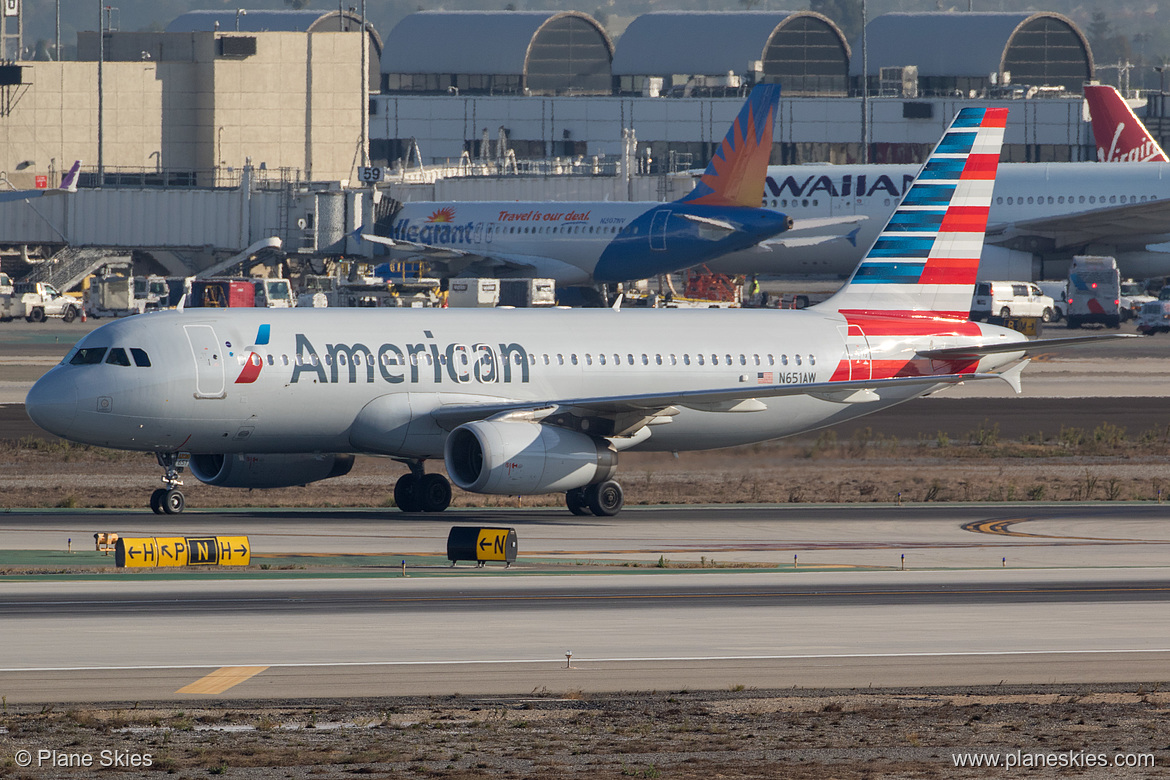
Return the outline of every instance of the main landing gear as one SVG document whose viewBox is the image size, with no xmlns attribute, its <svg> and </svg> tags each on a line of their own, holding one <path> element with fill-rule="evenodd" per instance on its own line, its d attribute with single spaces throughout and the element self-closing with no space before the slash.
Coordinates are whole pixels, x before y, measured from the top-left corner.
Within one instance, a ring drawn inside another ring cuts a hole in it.
<svg viewBox="0 0 1170 780">
<path fill-rule="evenodd" d="M 575 515 L 583 516 L 591 513 L 600 517 L 607 517 L 616 515 L 622 508 L 624 504 L 624 496 L 620 484 L 612 480 L 602 482 L 571 490 L 566 493 L 566 504 L 570 511 Z"/>
<path fill-rule="evenodd" d="M 179 476 L 189 459 L 185 454 L 173 453 L 156 453 L 156 459 L 165 472 L 161 480 L 166 487 L 154 490 L 150 499 L 150 507 L 155 514 L 177 514 L 182 513 L 185 507 L 185 499 L 183 493 L 176 488 L 183 484 Z"/>
<path fill-rule="evenodd" d="M 448 508 L 451 502 L 452 490 L 448 479 L 440 474 L 425 474 L 421 461 L 411 461 L 407 463 L 412 472 L 399 478 L 394 487 L 394 497 L 396 506 L 404 512 L 441 512 Z"/>
</svg>

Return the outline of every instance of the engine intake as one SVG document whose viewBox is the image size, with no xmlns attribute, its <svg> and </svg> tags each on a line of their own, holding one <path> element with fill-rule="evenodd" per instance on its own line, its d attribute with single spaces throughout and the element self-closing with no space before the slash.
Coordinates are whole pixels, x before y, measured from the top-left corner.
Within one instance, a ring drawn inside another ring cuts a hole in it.
<svg viewBox="0 0 1170 780">
<path fill-rule="evenodd" d="M 457 486 L 468 492 L 519 495 L 566 491 L 610 479 L 617 468 L 617 452 L 606 442 L 574 431 L 537 423 L 479 421 L 460 426 L 451 432 L 445 445 L 445 461 L 448 474 Z"/>
<path fill-rule="evenodd" d="M 308 483 L 345 475 L 351 470 L 355 456 L 344 454 L 308 455 L 300 454 L 198 454 L 191 457 L 189 466 L 192 474 L 203 483 L 221 487 L 256 488 L 272 488 L 302 486 Z"/>
</svg>

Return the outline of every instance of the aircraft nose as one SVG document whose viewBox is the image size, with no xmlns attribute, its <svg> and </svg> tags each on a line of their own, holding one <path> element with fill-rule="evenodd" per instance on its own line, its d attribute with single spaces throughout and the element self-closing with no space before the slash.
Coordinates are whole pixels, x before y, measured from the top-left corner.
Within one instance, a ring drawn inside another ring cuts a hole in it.
<svg viewBox="0 0 1170 780">
<path fill-rule="evenodd" d="M 32 387 L 25 400 L 26 412 L 33 422 L 46 431 L 67 438 L 72 424 L 77 412 L 78 395 L 76 381 L 68 370 L 52 370 L 40 378 Z"/>
</svg>

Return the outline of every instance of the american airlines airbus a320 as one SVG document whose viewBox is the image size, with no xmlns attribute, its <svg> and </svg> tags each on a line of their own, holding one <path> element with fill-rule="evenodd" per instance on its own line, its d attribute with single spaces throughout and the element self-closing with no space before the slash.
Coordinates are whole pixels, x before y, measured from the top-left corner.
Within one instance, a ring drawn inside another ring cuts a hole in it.
<svg viewBox="0 0 1170 780">
<path fill-rule="evenodd" d="M 182 512 L 181 466 L 209 485 L 260 488 L 296 485 L 346 474 L 358 454 L 386 455 L 410 466 L 393 490 L 402 511 L 442 511 L 452 500 L 447 477 L 423 471 L 426 461 L 443 459 L 451 481 L 466 492 L 517 495 L 563 492 L 574 514 L 615 515 L 623 505 L 623 491 L 615 479 L 620 452 L 629 449 L 672 451 L 722 447 L 779 438 L 855 418 L 959 382 L 996 378 L 1018 387 L 1028 343 L 1015 331 L 967 319 L 1004 129 L 1006 109 L 962 109 L 850 281 L 829 301 L 805 310 L 771 311 L 332 309 L 193 309 L 144 315 L 107 324 L 88 335 L 31 389 L 25 405 L 39 426 L 68 439 L 107 447 L 155 452 L 166 475 L 150 501 L 156 512 Z"/>
</svg>

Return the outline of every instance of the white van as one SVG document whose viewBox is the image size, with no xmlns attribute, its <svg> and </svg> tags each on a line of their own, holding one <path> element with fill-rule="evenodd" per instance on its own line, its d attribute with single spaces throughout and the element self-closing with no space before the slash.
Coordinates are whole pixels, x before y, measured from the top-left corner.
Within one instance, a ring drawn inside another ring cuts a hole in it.
<svg viewBox="0 0 1170 780">
<path fill-rule="evenodd" d="M 991 281 L 976 283 L 970 314 L 971 321 L 979 321 L 994 318 L 1007 319 L 1013 317 L 1035 317 L 1045 322 L 1052 322 L 1055 317 L 1055 304 L 1052 298 L 1044 294 L 1035 283 L 1016 281 Z"/>
</svg>

